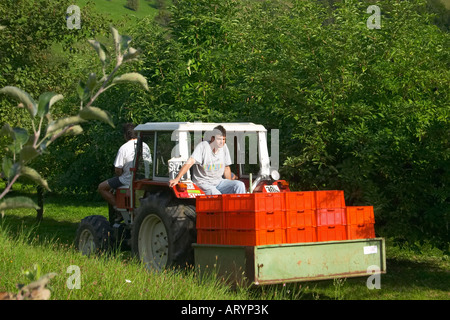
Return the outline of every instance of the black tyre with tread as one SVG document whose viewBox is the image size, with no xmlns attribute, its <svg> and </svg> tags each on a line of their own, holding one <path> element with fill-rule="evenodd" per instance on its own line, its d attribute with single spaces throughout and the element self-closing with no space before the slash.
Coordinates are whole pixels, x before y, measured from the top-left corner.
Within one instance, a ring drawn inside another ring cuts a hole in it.
<svg viewBox="0 0 450 320">
<path fill-rule="evenodd" d="M 191 243 L 196 243 L 196 228 L 195 224 L 196 220 L 195 205 L 184 202 L 176 199 L 171 192 L 160 192 L 162 193 L 149 194 L 146 198 L 141 200 L 141 206 L 136 211 L 136 216 L 132 231 L 132 247 L 133 253 L 143 261 L 149 269 L 153 269 L 160 270 L 172 266 L 183 267 L 194 264 L 194 251 Z"/>
<path fill-rule="evenodd" d="M 99 215 L 92 215 L 82 219 L 77 230 L 76 235 L 75 244 L 78 250 L 87 255 L 91 254 L 92 252 L 97 253 L 109 250 L 114 242 L 113 238 L 113 234 L 111 226 L 107 219 L 103 216 Z"/>
</svg>

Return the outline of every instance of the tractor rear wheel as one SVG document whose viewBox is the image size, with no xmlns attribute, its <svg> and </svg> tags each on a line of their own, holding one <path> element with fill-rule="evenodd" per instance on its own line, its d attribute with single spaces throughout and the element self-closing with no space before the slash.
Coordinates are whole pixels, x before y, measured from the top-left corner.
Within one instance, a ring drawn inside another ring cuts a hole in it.
<svg viewBox="0 0 450 320">
<path fill-rule="evenodd" d="M 141 207 L 137 209 L 134 223 L 132 231 L 132 249 L 135 255 L 145 264 L 147 268 L 159 271 L 171 266 L 183 266 L 193 264 L 194 257 L 192 245 L 196 240 L 195 217 L 195 207 L 181 202 L 173 198 L 169 193 L 164 194 L 151 194 L 146 198 L 141 201 Z"/>
</svg>

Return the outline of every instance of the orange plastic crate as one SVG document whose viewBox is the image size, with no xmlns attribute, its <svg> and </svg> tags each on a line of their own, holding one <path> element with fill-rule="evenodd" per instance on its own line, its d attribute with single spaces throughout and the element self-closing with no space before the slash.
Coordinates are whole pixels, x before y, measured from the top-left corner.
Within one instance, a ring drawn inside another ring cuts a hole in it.
<svg viewBox="0 0 450 320">
<path fill-rule="evenodd" d="M 299 210 L 312 209 L 316 209 L 315 191 L 306 191 L 304 192 L 288 192 L 284 193 L 285 195 L 286 206 L 286 210 Z"/>
<path fill-rule="evenodd" d="M 317 222 L 317 226 L 339 225 L 345 225 L 347 224 L 346 213 L 344 208 L 332 208 L 328 209 L 318 209 L 316 210 Z"/>
<path fill-rule="evenodd" d="M 324 191 L 315 191 L 316 208 L 318 209 L 335 208 L 344 208 L 345 206 L 344 192 L 341 190 L 326 190 Z"/>
<path fill-rule="evenodd" d="M 354 239 L 371 239 L 375 238 L 375 234 L 374 225 L 373 223 L 366 223 L 362 224 L 356 224 L 348 225 L 347 228 L 348 240 Z"/>
<path fill-rule="evenodd" d="M 311 226 L 305 226 L 303 227 L 297 227 L 287 228 L 286 231 L 286 242 L 289 243 L 316 242 L 317 240 L 316 228 Z"/>
<path fill-rule="evenodd" d="M 354 224 L 376 223 L 375 222 L 373 206 L 347 206 L 346 209 L 347 222 L 349 225 Z"/>
<path fill-rule="evenodd" d="M 254 212 L 262 212 L 260 211 L 268 212 L 283 211 L 285 208 L 285 201 L 283 193 L 255 193 L 251 194 L 229 194 L 223 195 L 223 212 L 241 212 L 245 211 Z"/>
<path fill-rule="evenodd" d="M 225 230 L 221 229 L 198 229 L 197 232 L 197 243 L 200 244 L 226 244 L 226 239 Z"/>
<path fill-rule="evenodd" d="M 222 195 L 207 195 L 203 196 L 200 196 L 196 198 L 196 211 L 197 213 L 202 212 L 222 212 L 223 210 L 223 202 Z"/>
<path fill-rule="evenodd" d="M 315 210 L 311 209 L 305 209 L 301 210 L 290 210 L 286 211 L 286 227 L 288 228 L 292 227 L 315 226 L 317 225 L 317 221 L 316 214 Z"/>
<path fill-rule="evenodd" d="M 232 245 L 257 246 L 262 245 L 281 244 L 286 243 L 286 234 L 285 229 L 273 229 L 251 230 L 236 230 L 226 229 L 226 240 L 227 244 Z"/>
<path fill-rule="evenodd" d="M 196 222 L 196 228 L 199 229 L 223 229 L 224 227 L 224 213 L 222 212 L 199 212 L 197 213 Z"/>
<path fill-rule="evenodd" d="M 316 228 L 317 232 L 317 241 L 319 242 L 326 241 L 347 240 L 346 227 L 347 226 L 341 225 L 336 225 L 332 226 L 330 225 L 328 226 L 319 226 Z"/>
<path fill-rule="evenodd" d="M 282 211 L 276 211 L 272 212 L 224 212 L 224 225 L 226 229 L 245 230 L 275 229 L 282 229 L 286 228 L 286 214 Z"/>
</svg>

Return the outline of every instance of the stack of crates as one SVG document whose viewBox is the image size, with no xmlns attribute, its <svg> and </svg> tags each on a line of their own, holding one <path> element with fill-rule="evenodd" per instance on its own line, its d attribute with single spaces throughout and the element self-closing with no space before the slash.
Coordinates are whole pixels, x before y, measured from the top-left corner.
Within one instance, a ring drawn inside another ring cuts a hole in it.
<svg viewBox="0 0 450 320">
<path fill-rule="evenodd" d="M 315 191 L 306 191 L 304 192 L 291 192 L 285 193 L 286 213 L 286 218 L 287 224 L 286 233 L 287 243 L 313 242 L 317 242 L 317 236 L 316 229 L 317 225 Z"/>
<path fill-rule="evenodd" d="M 206 196 L 197 197 L 196 201 L 197 223 L 197 244 L 214 244 L 254 246 L 276 244 L 330 241 L 369 238 L 375 238 L 373 207 L 345 207 L 344 191 L 334 190 L 332 191 L 316 191 L 272 193 L 233 194 Z"/>
<path fill-rule="evenodd" d="M 196 202 L 197 222 L 197 242 L 200 243 L 234 245 L 242 245 L 253 246 L 271 244 L 279 244 L 286 243 L 286 218 L 284 210 L 284 193 L 255 193 L 253 194 L 230 194 L 198 197 Z"/>
<path fill-rule="evenodd" d="M 340 190 L 334 190 L 330 191 L 315 191 L 317 224 L 317 241 L 347 240 L 346 229 L 346 216 L 345 205 L 344 192 Z"/>
<path fill-rule="evenodd" d="M 197 198 L 196 205 L 196 212 L 197 216 L 196 220 L 197 236 L 197 243 L 206 244 L 226 244 L 225 238 L 223 204 L 222 195 L 214 195 L 210 196 L 204 196 Z"/>
<path fill-rule="evenodd" d="M 347 236 L 349 240 L 354 239 L 358 239 L 375 238 L 374 224 L 375 222 L 374 215 L 374 211 L 372 206 L 346 206 L 347 224 Z"/>
</svg>

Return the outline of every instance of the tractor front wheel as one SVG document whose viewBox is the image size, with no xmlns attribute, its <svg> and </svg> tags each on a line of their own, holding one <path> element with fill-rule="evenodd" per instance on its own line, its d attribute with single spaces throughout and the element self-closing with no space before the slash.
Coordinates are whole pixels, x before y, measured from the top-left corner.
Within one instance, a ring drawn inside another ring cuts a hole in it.
<svg viewBox="0 0 450 320">
<path fill-rule="evenodd" d="M 92 253 L 97 253 L 108 250 L 113 242 L 112 239 L 112 229 L 109 222 L 104 216 L 96 215 L 92 215 L 82 219 L 78 228 L 76 234 L 75 244 L 78 250 L 84 255 L 88 256 Z"/>
</svg>

